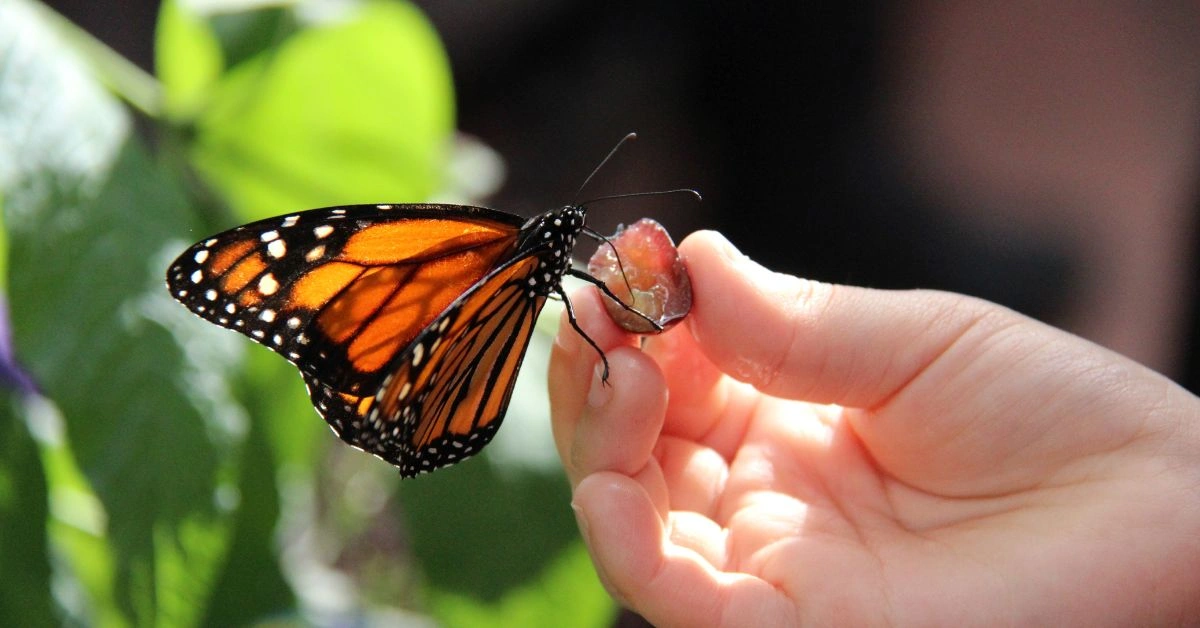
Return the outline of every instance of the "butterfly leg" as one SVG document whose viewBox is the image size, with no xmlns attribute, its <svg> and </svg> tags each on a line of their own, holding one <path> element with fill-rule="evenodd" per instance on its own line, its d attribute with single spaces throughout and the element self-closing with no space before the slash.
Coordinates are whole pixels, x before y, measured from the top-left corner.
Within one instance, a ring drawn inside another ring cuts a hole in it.
<svg viewBox="0 0 1200 628">
<path fill-rule="evenodd" d="M 643 319 L 653 327 L 658 333 L 664 329 L 661 325 L 631 305 L 628 304 L 614 294 L 603 282 L 587 273 L 572 268 L 566 272 L 571 275 L 593 284 L 599 288 L 603 294 L 618 304 L 624 309 Z"/>
<path fill-rule="evenodd" d="M 607 385 L 609 373 L 609 364 L 606 356 L 603 350 L 587 334 L 578 324 L 571 302 L 559 286 L 555 291 L 561 298 L 565 305 L 566 310 L 569 322 L 575 331 L 598 353 L 603 364 L 602 383 Z"/>
<path fill-rule="evenodd" d="M 612 251 L 615 259 L 617 263 L 620 274 L 627 290 L 632 294 L 633 290 L 629 283 L 619 252 L 610 238 L 584 225 L 583 229 L 584 233 L 594 238 L 608 246 Z"/>
</svg>

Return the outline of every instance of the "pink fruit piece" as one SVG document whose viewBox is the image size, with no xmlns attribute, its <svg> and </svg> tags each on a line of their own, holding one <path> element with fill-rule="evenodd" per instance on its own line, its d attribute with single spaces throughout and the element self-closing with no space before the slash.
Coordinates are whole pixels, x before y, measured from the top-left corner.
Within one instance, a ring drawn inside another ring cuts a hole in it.
<svg viewBox="0 0 1200 628">
<path fill-rule="evenodd" d="M 589 273 L 601 281 L 626 304 L 645 315 L 641 317 L 609 299 L 604 300 L 610 317 L 625 330 L 641 334 L 656 334 L 680 321 L 690 311 L 692 300 L 690 281 L 684 264 L 667 231 L 654 220 L 644 218 L 627 227 L 619 228 L 617 234 L 610 238 L 612 246 L 602 242 L 587 264 Z M 645 319 L 656 322 L 662 329 L 657 329 Z"/>
</svg>

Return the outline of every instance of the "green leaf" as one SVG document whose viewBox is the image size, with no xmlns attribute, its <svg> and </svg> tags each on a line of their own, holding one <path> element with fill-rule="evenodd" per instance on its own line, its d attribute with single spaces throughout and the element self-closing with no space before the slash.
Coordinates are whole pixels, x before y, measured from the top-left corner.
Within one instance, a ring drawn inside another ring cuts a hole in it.
<svg viewBox="0 0 1200 628">
<path fill-rule="evenodd" d="M 442 625 L 457 628 L 496 626 L 550 626 L 566 628 L 598 628 L 611 625 L 616 612 L 616 607 L 597 579 L 586 550 L 580 542 L 576 542 L 558 555 L 537 578 L 511 591 L 496 603 L 488 603 L 463 595 L 438 591 L 431 594 L 431 605 L 435 616 Z"/>
<path fill-rule="evenodd" d="M 79 468 L 68 443 L 63 440 L 63 417 L 58 407 L 40 395 L 27 395 L 22 410 L 23 419 L 39 442 L 41 462 L 48 486 L 49 518 L 46 524 L 54 554 L 59 560 L 55 562 L 60 577 L 67 571 L 74 586 L 88 594 L 86 601 L 72 598 L 64 600 L 64 610 L 78 623 L 93 623 L 117 628 L 130 625 L 131 621 L 126 609 L 122 608 L 116 592 L 118 581 L 116 561 L 106 535 L 108 518 L 104 507 Z"/>
<path fill-rule="evenodd" d="M 207 607 L 203 625 L 224 626 L 244 624 L 248 618 L 260 618 L 279 615 L 294 610 L 296 600 L 282 573 L 276 549 L 280 510 L 278 486 L 276 482 L 278 460 L 273 456 L 263 431 L 263 421 L 253 420 L 245 447 L 254 454 L 245 457 L 239 484 L 241 503 L 234 526 L 235 532 L 229 550 L 229 556 Z"/>
<path fill-rule="evenodd" d="M 7 292 L 8 263 L 8 245 L 7 230 L 4 225 L 3 214 L 4 199 L 0 194 L 0 292 Z M 4 303 L 4 307 L 7 307 L 7 303 Z"/>
<path fill-rule="evenodd" d="M 280 489 L 295 490 L 296 477 L 318 472 L 322 444 L 339 446 L 327 440 L 332 434 L 312 407 L 296 369 L 262 347 L 249 346 L 244 376 L 239 383 L 238 397 L 244 399 L 252 420 L 245 448 L 252 454 L 245 457 L 239 489 L 242 500 L 229 559 L 208 609 L 204 625 L 223 626 L 244 623 L 247 617 L 267 617 L 295 610 L 296 598 L 285 577 L 278 547 L 281 531 L 283 508 Z M 248 341 L 235 337 L 236 342 L 247 345 Z M 295 520 L 297 513 L 288 512 L 288 516 Z"/>
<path fill-rule="evenodd" d="M 214 90 L 210 105 L 196 121 L 196 140 L 192 153 L 195 163 L 228 198 L 243 219 L 257 218 L 324 205 L 425 200 L 437 187 L 453 124 L 452 85 L 446 59 L 435 33 L 417 9 L 406 3 L 375 0 L 365 2 L 349 13 L 298 31 L 270 51 L 231 68 Z"/>
<path fill-rule="evenodd" d="M 317 471 L 323 455 L 331 445 L 341 446 L 340 442 L 315 410 L 296 368 L 282 360 L 278 355 L 263 348 L 251 347 L 242 395 L 269 444 L 277 466 Z"/>
<path fill-rule="evenodd" d="M 283 38 L 297 30 L 298 26 L 292 16 L 294 12 L 282 6 L 274 6 L 260 2 L 243 2 L 241 7 L 213 13 L 210 19 L 227 61 L 227 67 L 232 68 L 270 49 Z"/>
<path fill-rule="evenodd" d="M 17 399 L 13 393 L 0 393 L 0 433 L 0 514 L 0 561 L 5 573 L 4 587 L 0 587 L 0 625 L 13 626 L 51 625 L 58 623 L 52 611 L 46 523 L 47 513 L 47 487 L 38 456 L 37 447 L 18 416 Z"/>
<path fill-rule="evenodd" d="M 549 474 L 507 468 L 503 474 L 485 457 L 470 460 L 402 484 L 399 493 L 413 552 L 424 568 L 429 585 L 438 590 L 458 592 L 486 600 L 497 600 L 513 587 L 536 577 L 556 554 L 577 538 L 573 513 L 569 507 L 570 491 L 561 473 Z"/>
<path fill-rule="evenodd" d="M 99 503 L 86 505 L 81 520 L 100 522 L 80 536 L 65 526 L 52 527 L 54 548 L 66 555 L 62 577 L 82 588 L 84 623 L 197 624 L 226 553 L 233 509 L 237 503 L 237 464 L 246 416 L 229 392 L 228 373 L 238 360 L 238 347 L 172 303 L 162 286 L 162 270 L 191 227 L 191 213 L 177 181 L 158 167 L 136 140 L 129 139 L 129 121 L 121 108 L 99 88 L 83 65 L 25 2 L 9 2 L 0 7 L 0 43 L 5 41 L 0 72 L 0 179 L 9 238 L 9 283 L 15 348 L 64 422 L 67 447 L 43 445 L 43 460 L 52 504 L 61 490 L 99 497 Z M 54 521 L 73 522 L 72 505 L 88 501 L 67 499 Z M 69 471 L 77 465 L 82 478 Z"/>
<path fill-rule="evenodd" d="M 160 8 L 155 36 L 155 70 L 163 89 L 164 106 L 166 114 L 173 119 L 180 120 L 190 119 L 205 106 L 211 91 L 219 79 L 224 63 L 219 41 L 206 20 L 191 11 L 186 3 L 175 0 L 164 0 Z"/>
<path fill-rule="evenodd" d="M 14 318 L 18 349 L 39 382 L 64 413 L 69 437 L 79 464 L 105 508 L 109 523 L 107 532 L 119 562 L 118 601 L 137 623 L 194 623 L 202 611 L 216 569 L 223 559 L 232 503 L 223 495 L 237 492 L 231 481 L 245 416 L 219 380 L 230 359 L 213 352 L 200 359 L 186 354 L 206 351 L 178 343 L 229 343 L 212 337 L 168 300 L 159 277 L 166 258 L 161 244 L 169 232 L 183 231 L 182 198 L 155 170 L 142 150 L 127 143 L 100 195 L 75 207 L 46 206 L 29 226 L 49 239 L 33 238 L 33 232 L 15 231 L 12 250 Z M 189 360 L 203 363 L 190 372 L 183 366 Z"/>
</svg>

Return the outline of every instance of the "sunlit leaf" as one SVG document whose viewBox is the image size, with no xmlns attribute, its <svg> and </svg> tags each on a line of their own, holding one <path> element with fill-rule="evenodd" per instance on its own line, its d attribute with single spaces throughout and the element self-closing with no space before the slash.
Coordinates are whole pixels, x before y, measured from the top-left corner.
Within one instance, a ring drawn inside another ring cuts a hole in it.
<svg viewBox="0 0 1200 628">
<path fill-rule="evenodd" d="M 222 79 L 209 106 L 197 121 L 194 161 L 228 197 L 243 219 L 258 218 L 306 208 L 338 204 L 424 200 L 436 187 L 453 124 L 452 87 L 447 62 L 434 32 L 419 11 L 407 3 L 375 0 L 289 36 L 275 49 L 236 66 Z"/>
<path fill-rule="evenodd" d="M 569 505 L 569 488 L 561 474 L 547 474 L 517 469 L 501 473 L 485 459 L 473 459 L 402 484 L 399 493 L 414 553 L 424 568 L 430 586 L 442 590 L 456 591 L 487 600 L 496 600 L 514 586 L 536 577 L 556 554 L 577 538 L 573 515 Z"/>
<path fill-rule="evenodd" d="M 222 71 L 224 63 L 218 40 L 206 20 L 190 10 L 188 5 L 177 0 L 164 0 L 160 7 L 155 40 L 155 72 L 162 85 L 165 110 L 174 119 L 189 119 L 203 108 Z"/>
<path fill-rule="evenodd" d="M 235 534 L 229 547 L 229 554 L 206 609 L 203 624 L 210 626 L 224 626 L 245 624 L 247 619 L 274 616 L 289 612 L 295 608 L 296 600 L 282 572 L 276 547 L 280 512 L 276 460 L 262 432 L 261 422 L 253 422 L 244 447 L 249 453 L 243 460 L 241 478 L 238 486 L 241 503 L 234 524 Z"/>
<path fill-rule="evenodd" d="M 598 628 L 611 625 L 616 612 L 615 605 L 598 580 L 583 544 L 576 542 L 560 553 L 538 577 L 519 587 L 512 590 L 496 602 L 484 602 L 472 597 L 438 591 L 431 594 L 431 603 L 435 616 L 442 625 L 457 628 L 500 626 L 552 626 L 566 628 Z"/>
<path fill-rule="evenodd" d="M 46 524 L 47 510 L 47 491 L 36 445 L 20 420 L 15 396 L 10 393 L 0 393 L 0 562 L 6 574 L 4 586 L 0 588 L 0 625 L 48 625 L 56 623 L 50 598 L 50 572 Z"/>
<path fill-rule="evenodd" d="M 218 352 L 222 341 L 209 339 L 207 328 L 175 308 L 162 288 L 162 273 L 169 254 L 168 240 L 187 237 L 191 221 L 187 203 L 173 178 L 159 169 L 136 140 L 129 139 L 126 114 L 98 86 L 67 46 L 22 2 L 8 2 L 0 10 L 0 42 L 5 42 L 0 75 L 0 176 L 9 241 L 9 288 L 16 350 L 65 424 L 65 437 L 90 495 L 94 491 L 103 524 L 91 532 L 113 552 L 112 587 L 89 586 L 88 574 L 73 574 L 87 598 L 84 609 L 113 604 L 115 611 L 94 613 L 89 619 L 103 623 L 118 615 L 137 623 L 189 624 L 198 621 L 225 553 L 232 508 L 236 506 L 236 462 L 246 417 L 229 393 L 225 374 L 236 361 L 237 351 Z M 56 549 L 68 553 L 85 551 L 64 535 Z M 48 474 L 50 496 L 54 496 L 67 475 Z M 76 555 L 64 564 L 97 564 Z M 69 511 L 56 516 L 57 520 L 71 520 Z"/>
</svg>

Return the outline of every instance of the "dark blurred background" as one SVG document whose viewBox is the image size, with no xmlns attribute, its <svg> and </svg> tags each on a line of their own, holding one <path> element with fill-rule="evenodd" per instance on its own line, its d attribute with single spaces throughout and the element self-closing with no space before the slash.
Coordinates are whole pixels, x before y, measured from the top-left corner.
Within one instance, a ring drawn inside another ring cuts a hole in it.
<svg viewBox="0 0 1200 628">
<path fill-rule="evenodd" d="M 458 90 L 459 128 L 494 147 L 508 163 L 508 183 L 489 204 L 527 215 L 570 200 L 586 175 L 617 139 L 632 129 L 643 136 L 600 174 L 586 196 L 687 186 L 705 193 L 702 205 L 683 197 L 645 198 L 602 205 L 592 212 L 593 225 L 603 232 L 647 214 L 658 218 L 678 237 L 698 228 L 718 228 L 751 256 L 777 269 L 823 280 L 893 288 L 922 287 L 947 289 L 985 297 L 1095 340 L 1175 377 L 1196 391 L 1195 227 L 1200 83 L 1200 6 L 1190 2 L 1068 2 L 752 3 L 596 3 L 571 0 L 418 1 L 445 40 Z M 151 69 L 155 2 L 60 0 L 49 3 L 146 69 Z"/>
</svg>

